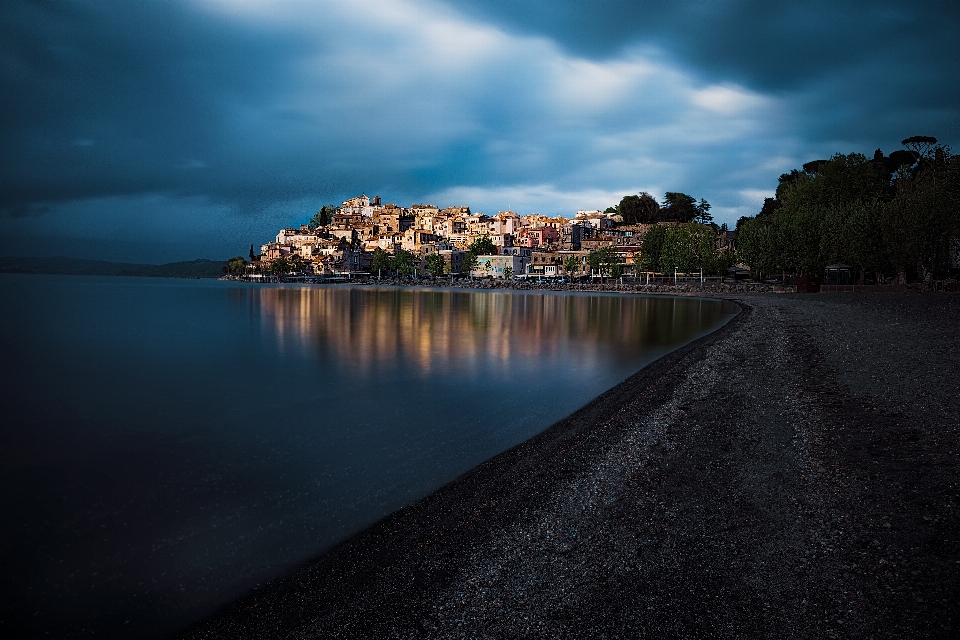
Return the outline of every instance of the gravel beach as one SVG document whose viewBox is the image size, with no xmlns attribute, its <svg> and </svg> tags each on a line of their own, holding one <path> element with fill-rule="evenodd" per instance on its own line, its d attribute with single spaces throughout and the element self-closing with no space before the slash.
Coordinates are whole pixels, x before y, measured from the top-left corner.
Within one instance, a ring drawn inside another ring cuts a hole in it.
<svg viewBox="0 0 960 640">
<path fill-rule="evenodd" d="M 492 459 L 415 504 L 393 514 L 284 577 L 244 597 L 180 635 L 184 638 L 630 638 L 634 637 L 745 638 L 960 638 L 960 353 L 960 295 L 954 294 L 730 295 L 744 310 L 723 328 L 655 362 L 540 435 Z"/>
</svg>

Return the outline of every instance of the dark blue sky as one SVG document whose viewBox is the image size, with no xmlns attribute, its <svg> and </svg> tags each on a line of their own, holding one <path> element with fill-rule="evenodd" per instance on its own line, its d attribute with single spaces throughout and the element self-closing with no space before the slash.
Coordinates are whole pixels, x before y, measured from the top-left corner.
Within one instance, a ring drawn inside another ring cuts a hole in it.
<svg viewBox="0 0 960 640">
<path fill-rule="evenodd" d="M 423 201 L 493 213 L 500 209 L 570 215 L 578 209 L 605 208 L 629 193 L 679 191 L 709 200 L 719 223 L 755 213 L 781 173 L 836 152 L 895 150 L 903 137 L 923 134 L 954 144 L 960 132 L 960 10 L 957 2 L 682 2 L 471 0 L 143 0 L 133 3 L 86 0 L 6 0 L 0 4 L 0 127 L 0 254 L 76 256 L 151 262 L 236 255 L 271 238 L 280 226 L 305 222 L 319 206 L 365 192 L 402 205 Z"/>
</svg>

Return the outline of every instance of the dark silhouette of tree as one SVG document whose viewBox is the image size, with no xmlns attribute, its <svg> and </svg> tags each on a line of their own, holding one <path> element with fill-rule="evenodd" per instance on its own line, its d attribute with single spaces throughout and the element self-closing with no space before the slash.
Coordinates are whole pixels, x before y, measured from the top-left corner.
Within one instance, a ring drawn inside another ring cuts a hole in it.
<svg viewBox="0 0 960 640">
<path fill-rule="evenodd" d="M 931 147 L 937 144 L 937 138 L 930 136 L 912 136 L 901 141 L 901 144 L 908 149 L 916 153 L 918 157 L 922 157 L 926 156 Z"/>
<path fill-rule="evenodd" d="M 898 150 L 891 153 L 889 157 L 890 164 L 888 168 L 893 172 L 904 166 L 911 166 L 916 163 L 920 156 L 916 151 L 910 150 Z"/>
<path fill-rule="evenodd" d="M 637 224 L 640 220 L 640 198 L 636 195 L 628 195 L 623 197 L 617 207 L 617 212 L 622 216 L 624 224 Z"/>
<path fill-rule="evenodd" d="M 930 136 L 915 136 L 902 141 L 909 149 L 892 152 L 887 158 L 878 148 L 870 159 L 860 154 L 837 154 L 828 161 L 804 165 L 804 171 L 793 171 L 780 177 L 776 198 L 766 200 L 762 211 L 754 218 L 741 218 L 737 225 L 737 258 L 750 266 L 755 273 L 780 270 L 813 275 L 821 274 L 825 264 L 843 262 L 859 269 L 861 283 L 870 271 L 882 279 L 883 273 L 895 273 L 902 284 L 915 267 L 925 282 L 947 272 L 952 239 L 960 235 L 960 161 Z"/>
<path fill-rule="evenodd" d="M 337 211 L 335 205 L 323 205 L 320 210 L 315 214 L 308 224 L 311 229 L 315 229 L 319 227 L 326 227 L 331 223 L 333 214 Z"/>
<path fill-rule="evenodd" d="M 666 192 L 665 195 L 660 217 L 661 220 L 677 221 L 684 223 L 692 221 L 697 215 L 696 199 L 686 194 L 679 192 Z"/>
<path fill-rule="evenodd" d="M 652 195 L 646 192 L 642 192 L 638 195 L 633 195 L 625 196 L 617 208 L 625 224 L 652 223 L 658 221 L 660 212 L 660 206 Z"/>
<path fill-rule="evenodd" d="M 777 198 L 765 198 L 761 211 L 757 215 L 757 217 L 761 217 L 773 214 L 778 209 L 779 209 L 782 203 Z M 746 218 L 741 218 L 742 220 Z"/>
<path fill-rule="evenodd" d="M 803 164 L 802 168 L 804 172 L 812 175 L 818 173 L 819 169 L 823 166 L 829 162 L 829 160 L 814 160 Z"/>
<path fill-rule="evenodd" d="M 708 224 L 713 220 L 713 216 L 709 212 L 711 205 L 706 200 L 701 198 L 700 202 L 696 206 L 697 213 L 695 217 L 695 221 L 704 225 Z"/>
</svg>

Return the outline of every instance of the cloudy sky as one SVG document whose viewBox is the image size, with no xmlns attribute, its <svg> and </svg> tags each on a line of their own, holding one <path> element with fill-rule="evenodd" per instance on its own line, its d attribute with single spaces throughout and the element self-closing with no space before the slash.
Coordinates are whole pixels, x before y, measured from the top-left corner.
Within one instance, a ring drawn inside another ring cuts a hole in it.
<svg viewBox="0 0 960 640">
<path fill-rule="evenodd" d="M 245 255 L 250 244 L 268 241 L 279 227 L 305 222 L 320 206 L 365 192 L 402 205 L 425 201 L 441 206 L 464 205 L 490 214 L 502 209 L 572 216 L 579 209 L 605 208 L 629 193 L 679 191 L 710 201 L 718 223 L 755 213 L 783 172 L 837 152 L 893 151 L 909 135 L 930 135 L 955 146 L 960 135 L 960 3 L 948 2 L 710 0 L 694 2 L 608 0 L 165 0 L 3 0 L 0 11 L 0 255 L 58 255 L 152 262 Z"/>
</svg>

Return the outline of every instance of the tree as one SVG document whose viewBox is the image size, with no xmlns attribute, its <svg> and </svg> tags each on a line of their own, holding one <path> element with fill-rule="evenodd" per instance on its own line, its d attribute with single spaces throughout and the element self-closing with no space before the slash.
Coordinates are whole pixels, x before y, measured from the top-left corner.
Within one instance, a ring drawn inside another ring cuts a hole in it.
<svg viewBox="0 0 960 640">
<path fill-rule="evenodd" d="M 693 220 L 697 214 L 696 201 L 694 198 L 686 194 L 678 192 L 666 192 L 660 217 L 663 220 L 671 220 L 685 223 Z"/>
<path fill-rule="evenodd" d="M 825 265 L 834 262 L 847 263 L 859 269 L 861 283 L 868 270 L 880 274 L 889 269 L 895 270 L 900 283 L 905 283 L 909 272 L 916 267 L 925 280 L 947 270 L 951 238 L 960 233 L 960 163 L 931 136 L 915 136 L 902 141 L 910 149 L 893 152 L 887 158 L 878 148 L 870 159 L 860 154 L 836 154 L 828 160 L 805 163 L 803 170 L 781 175 L 775 198 L 767 200 L 756 218 L 740 219 L 737 229 L 738 257 L 756 272 L 786 271 L 814 275 L 821 273 Z"/>
<path fill-rule="evenodd" d="M 329 225 L 332 220 L 332 216 L 337 210 L 334 205 L 323 205 L 313 217 L 308 224 L 311 229 L 315 229 L 319 227 L 325 227 Z"/>
<path fill-rule="evenodd" d="M 638 195 L 629 195 L 624 197 L 617 208 L 625 224 L 630 224 L 649 223 L 656 222 L 660 213 L 660 207 L 655 198 L 646 192 L 642 192 Z"/>
<path fill-rule="evenodd" d="M 489 237 L 490 236 L 482 236 L 471 243 L 468 250 L 476 256 L 483 255 L 495 255 L 499 253 L 497 247 Z"/>
<path fill-rule="evenodd" d="M 478 264 L 477 256 L 471 251 L 467 251 L 462 257 L 461 272 L 470 275 L 472 271 L 476 269 Z"/>
<path fill-rule="evenodd" d="M 290 266 L 289 270 L 294 272 L 301 273 L 303 270 L 303 260 L 299 254 L 292 254 L 288 260 Z"/>
<path fill-rule="evenodd" d="M 822 166 L 830 162 L 829 160 L 814 160 L 803 164 L 802 167 L 804 172 L 808 174 L 813 175 L 817 174 Z"/>
<path fill-rule="evenodd" d="M 242 275 L 246 272 L 247 262 L 243 257 L 239 256 L 230 259 L 227 263 L 226 270 L 229 274 L 238 275 Z"/>
<path fill-rule="evenodd" d="M 512 278 L 514 274 L 513 272 L 513 268 L 509 266 L 505 266 L 503 270 L 503 277 L 508 280 Z"/>
<path fill-rule="evenodd" d="M 660 226 L 656 226 L 647 231 L 643 237 L 641 247 L 641 261 L 644 269 L 648 271 L 657 271 L 659 268 L 666 228 Z"/>
<path fill-rule="evenodd" d="M 950 155 L 949 149 L 938 147 L 932 157 L 922 158 L 916 171 L 898 173 L 896 179 L 896 195 L 885 205 L 881 214 L 881 222 L 886 250 L 896 269 L 900 283 L 905 281 L 908 267 L 917 264 L 925 281 L 936 273 L 945 271 L 948 265 L 951 239 L 960 234 L 960 158 Z"/>
<path fill-rule="evenodd" d="M 700 202 L 696 206 L 696 212 L 695 221 L 701 224 L 705 225 L 709 223 L 713 220 L 713 216 L 709 212 L 711 205 L 706 200 L 701 198 Z"/>
<path fill-rule="evenodd" d="M 271 261 L 269 268 L 272 274 L 278 277 L 285 275 L 291 271 L 291 264 L 283 255 Z"/>
<path fill-rule="evenodd" d="M 255 261 L 254 246 L 253 244 L 250 245 L 249 256 L 250 262 L 254 262 Z"/>
<path fill-rule="evenodd" d="M 690 229 L 686 226 L 674 227 L 666 229 L 660 260 L 659 271 L 663 273 L 669 273 L 675 269 L 684 272 L 689 272 L 699 267 L 698 261 L 693 249 L 690 236 Z"/>
<path fill-rule="evenodd" d="M 378 247 L 374 250 L 371 262 L 371 273 L 378 273 L 378 274 L 384 270 L 388 270 L 392 268 L 390 255 L 383 249 Z"/>
<path fill-rule="evenodd" d="M 616 279 L 620 277 L 623 273 L 623 266 L 618 262 L 614 262 L 609 266 L 609 270 L 610 276 Z"/>
<path fill-rule="evenodd" d="M 391 266 L 398 275 L 408 275 L 413 271 L 414 258 L 413 254 L 401 248 L 398 248 L 391 262 Z"/>
<path fill-rule="evenodd" d="M 568 274 L 572 274 L 580 271 L 581 267 L 581 262 L 576 256 L 570 255 L 564 260 L 564 268 Z"/>
<path fill-rule="evenodd" d="M 598 272 L 601 276 L 609 272 L 612 266 L 618 263 L 617 255 L 613 247 L 606 246 L 591 252 L 587 255 L 587 262 L 590 266 L 592 271 Z"/>
<path fill-rule="evenodd" d="M 774 222 L 769 218 L 741 218 L 737 227 L 737 251 L 739 259 L 751 267 L 754 271 L 767 269 L 775 252 L 773 246 L 771 228 Z"/>
<path fill-rule="evenodd" d="M 760 217 L 771 215 L 783 204 L 776 198 L 768 198 L 764 198 L 764 202 L 760 212 L 756 215 Z"/>
<path fill-rule="evenodd" d="M 717 244 L 717 235 L 712 228 L 699 225 L 691 225 L 686 228 L 688 235 L 687 239 L 693 258 L 693 266 L 701 269 L 706 274 L 711 274 L 719 272 L 719 254 Z"/>
<path fill-rule="evenodd" d="M 930 136 L 913 136 L 902 140 L 901 144 L 908 149 L 914 152 L 920 158 L 925 157 L 930 149 L 937 144 L 937 138 Z"/>
<path fill-rule="evenodd" d="M 591 270 L 591 275 L 601 270 L 602 263 L 602 259 L 599 251 L 592 251 L 587 255 L 586 261 L 589 266 Z"/>
<path fill-rule="evenodd" d="M 433 253 L 426 257 L 426 269 L 432 276 L 437 277 L 443 275 L 446 262 L 441 254 Z"/>
</svg>

